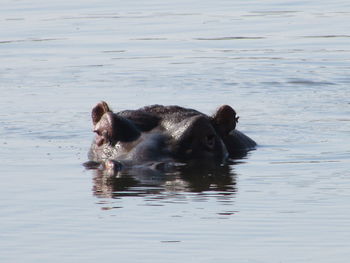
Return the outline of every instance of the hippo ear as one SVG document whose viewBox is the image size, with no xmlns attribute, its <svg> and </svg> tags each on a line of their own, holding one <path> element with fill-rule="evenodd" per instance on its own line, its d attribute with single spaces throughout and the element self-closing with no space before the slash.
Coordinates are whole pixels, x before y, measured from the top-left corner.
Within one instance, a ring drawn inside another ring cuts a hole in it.
<svg viewBox="0 0 350 263">
<path fill-rule="evenodd" d="M 96 144 L 99 146 L 106 143 L 110 143 L 112 144 L 115 131 L 115 122 L 113 117 L 113 113 L 109 112 L 110 113 L 99 115 L 98 115 L 98 119 L 96 123 L 93 130 L 96 134 Z M 94 107 L 97 109 L 97 113 L 101 114 L 100 113 L 101 109 Z M 94 115 L 93 117 L 93 123 L 94 121 Z"/>
<path fill-rule="evenodd" d="M 214 125 L 221 136 L 227 136 L 230 132 L 234 130 L 239 117 L 236 117 L 236 113 L 234 109 L 228 105 L 222 105 L 213 116 L 212 118 L 213 118 Z"/>
<path fill-rule="evenodd" d="M 111 112 L 111 111 L 107 103 L 103 101 L 101 101 L 92 109 L 92 113 L 91 114 L 93 125 L 96 125 L 100 120 L 103 115 L 107 112 Z"/>
<path fill-rule="evenodd" d="M 94 131 L 96 134 L 96 142 L 98 146 L 100 146 L 105 143 L 109 143 L 109 144 L 113 145 L 117 142 L 130 142 L 135 140 L 141 135 L 139 131 L 132 122 L 127 119 L 117 115 L 112 112 L 107 112 L 102 116 L 98 122 L 94 126 Z"/>
</svg>

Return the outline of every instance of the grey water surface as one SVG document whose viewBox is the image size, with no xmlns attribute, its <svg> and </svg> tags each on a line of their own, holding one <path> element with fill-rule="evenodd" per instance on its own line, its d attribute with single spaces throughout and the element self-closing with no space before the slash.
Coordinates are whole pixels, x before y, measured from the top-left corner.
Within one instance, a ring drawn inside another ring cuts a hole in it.
<svg viewBox="0 0 350 263">
<path fill-rule="evenodd" d="M 85 1 L 1 0 L 0 17 L 0 185 L 0 262 L 259 262 L 349 262 L 350 250 L 350 1 L 277 1 L 227 1 L 165 0 L 135 1 L 89 0 Z M 100 173 L 83 167 L 93 135 L 90 114 L 91 108 L 100 100 L 106 100 L 114 110 L 135 109 L 148 104 L 176 104 L 212 114 L 219 105 L 229 104 L 236 109 L 240 118 L 238 128 L 258 142 L 259 148 L 230 165 L 208 173 L 200 170 L 167 175 L 130 174 L 124 178 L 106 178 Z"/>
</svg>

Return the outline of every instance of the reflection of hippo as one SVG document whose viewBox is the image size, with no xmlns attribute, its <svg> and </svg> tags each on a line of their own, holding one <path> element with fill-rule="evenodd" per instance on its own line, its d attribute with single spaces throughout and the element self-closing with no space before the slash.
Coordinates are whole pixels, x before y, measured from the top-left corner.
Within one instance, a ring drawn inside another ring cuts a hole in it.
<svg viewBox="0 0 350 263">
<path fill-rule="evenodd" d="M 166 172 L 141 166 L 137 167 L 126 168 L 112 175 L 105 173 L 105 170 L 95 170 L 93 181 L 93 193 L 96 197 L 109 198 L 116 198 L 124 196 L 138 196 L 155 195 L 160 194 L 161 198 L 174 197 L 178 196 L 173 194 L 167 195 L 166 192 L 191 192 L 216 191 L 215 196 L 220 197 L 221 201 L 224 196 L 226 200 L 234 196 L 238 190 L 236 186 L 236 175 L 228 165 L 219 165 L 212 168 L 208 168 L 200 166 L 190 167 L 192 166 L 179 166 L 176 172 Z"/>
<path fill-rule="evenodd" d="M 222 163 L 229 157 L 233 158 L 244 154 L 255 147 L 256 143 L 248 137 L 235 129 L 238 118 L 235 111 L 228 105 L 221 106 L 212 117 L 206 115 L 195 110 L 174 106 L 165 106 L 157 105 L 149 106 L 136 110 L 129 110 L 113 113 L 106 102 L 100 102 L 92 109 L 92 120 L 96 137 L 92 144 L 89 154 L 90 161 L 101 162 L 112 166 L 119 162 L 132 164 L 184 162 L 200 161 L 204 163 Z"/>
</svg>

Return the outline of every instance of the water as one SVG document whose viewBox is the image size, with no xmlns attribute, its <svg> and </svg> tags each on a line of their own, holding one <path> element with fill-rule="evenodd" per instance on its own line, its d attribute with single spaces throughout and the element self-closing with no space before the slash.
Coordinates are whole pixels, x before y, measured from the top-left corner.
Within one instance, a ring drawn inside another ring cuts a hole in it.
<svg viewBox="0 0 350 263">
<path fill-rule="evenodd" d="M 350 132 L 349 65 L 350 58 L 349 39 L 350 6 L 348 1 L 198 1 L 80 1 L 2 0 L 0 15 L 0 117 L 1 201 L 0 262 L 91 262 L 112 260 L 130 262 L 347 262 L 349 257 L 350 229 L 350 145 L 348 141 Z M 231 104 L 241 117 L 238 128 L 260 143 L 258 149 L 229 167 L 210 176 L 196 172 L 203 180 L 190 181 L 180 177 L 160 178 L 135 185 L 132 177 L 124 181 L 111 182 L 82 167 L 92 138 L 90 115 L 91 108 L 100 100 L 106 100 L 115 110 L 134 109 L 151 103 L 174 104 L 194 108 L 210 114 L 221 104 Z"/>
</svg>

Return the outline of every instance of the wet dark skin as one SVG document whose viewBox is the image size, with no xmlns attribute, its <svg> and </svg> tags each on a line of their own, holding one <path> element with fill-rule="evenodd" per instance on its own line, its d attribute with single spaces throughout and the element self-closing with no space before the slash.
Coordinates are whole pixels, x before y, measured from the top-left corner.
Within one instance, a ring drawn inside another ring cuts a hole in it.
<svg viewBox="0 0 350 263">
<path fill-rule="evenodd" d="M 92 109 L 92 116 L 93 130 L 96 134 L 89 153 L 89 159 L 91 163 L 102 164 L 104 169 L 119 170 L 124 166 L 147 165 L 158 167 L 171 163 L 205 163 L 222 164 L 229 158 L 235 158 L 243 156 L 249 151 L 256 147 L 256 143 L 251 139 L 236 129 L 238 117 L 234 109 L 228 105 L 221 105 L 212 117 L 195 110 L 176 106 L 151 105 L 135 110 L 128 110 L 114 113 L 106 102 L 102 101 Z"/>
</svg>

